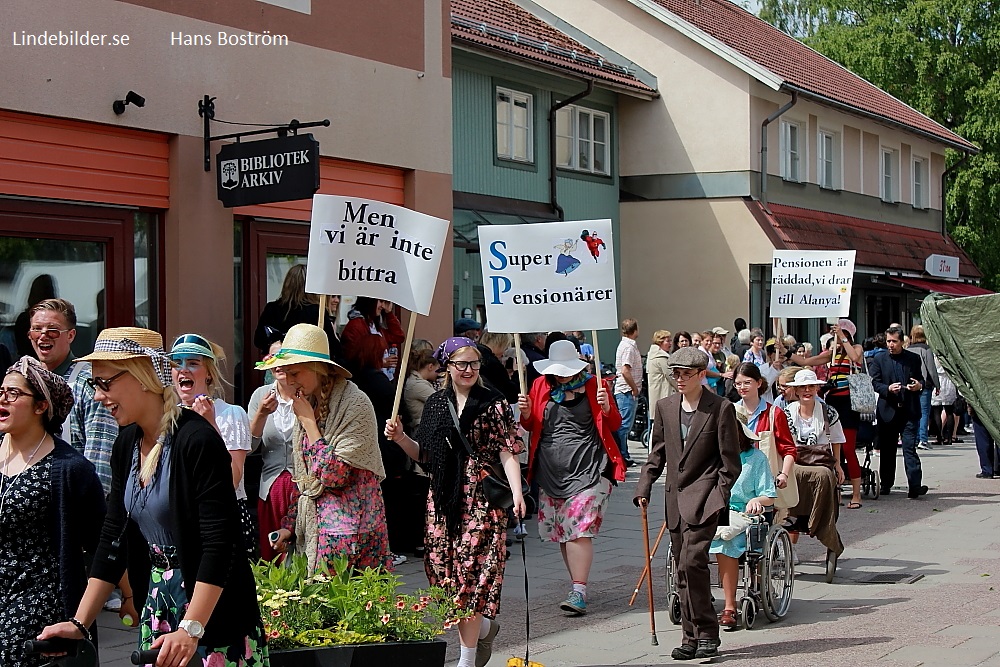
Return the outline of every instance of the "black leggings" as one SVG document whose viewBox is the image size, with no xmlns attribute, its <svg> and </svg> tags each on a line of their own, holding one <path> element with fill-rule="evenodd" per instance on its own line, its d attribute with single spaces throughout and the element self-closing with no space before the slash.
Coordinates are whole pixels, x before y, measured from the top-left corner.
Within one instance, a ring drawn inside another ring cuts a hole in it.
<svg viewBox="0 0 1000 667">
<path fill-rule="evenodd" d="M 931 410 L 934 423 L 938 433 L 938 442 L 943 442 L 951 445 L 954 428 L 954 410 L 953 405 L 944 405 L 942 406 L 931 406 Z M 942 410 L 944 411 L 945 417 L 942 425 Z"/>
</svg>

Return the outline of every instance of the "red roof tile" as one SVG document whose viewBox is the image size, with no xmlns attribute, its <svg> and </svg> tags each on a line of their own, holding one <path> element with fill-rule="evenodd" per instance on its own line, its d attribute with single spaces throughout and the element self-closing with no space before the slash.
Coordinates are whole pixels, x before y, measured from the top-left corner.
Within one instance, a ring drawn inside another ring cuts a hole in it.
<svg viewBox="0 0 1000 667">
<path fill-rule="evenodd" d="M 509 0 L 451 0 L 451 33 L 453 39 L 500 51 L 527 60 L 552 66 L 625 87 L 651 96 L 657 92 L 620 67 L 603 62 L 604 57 Z"/>
<path fill-rule="evenodd" d="M 918 290 L 929 292 L 936 292 L 958 297 L 976 296 L 994 294 L 991 290 L 985 289 L 972 284 L 938 280 L 910 278 L 896 278 L 897 282 Z"/>
<path fill-rule="evenodd" d="M 770 204 L 771 214 L 766 212 L 758 200 L 747 200 L 747 206 L 778 249 L 808 250 L 856 250 L 856 264 L 891 271 L 903 271 L 923 274 L 927 255 L 938 254 L 958 257 L 960 275 L 965 278 L 979 279 L 983 275 L 970 257 L 950 238 L 937 232 L 853 217 L 778 204 Z"/>
<path fill-rule="evenodd" d="M 973 144 L 870 83 L 728 0 L 653 0 L 655 3 L 783 79 L 788 84 L 866 112 L 929 134 L 946 142 L 976 150 Z"/>
</svg>

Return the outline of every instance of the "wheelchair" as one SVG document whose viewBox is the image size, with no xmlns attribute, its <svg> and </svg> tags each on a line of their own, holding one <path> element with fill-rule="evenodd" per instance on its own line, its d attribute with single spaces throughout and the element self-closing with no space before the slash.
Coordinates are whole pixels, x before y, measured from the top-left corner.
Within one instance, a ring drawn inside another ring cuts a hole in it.
<svg viewBox="0 0 1000 667">
<path fill-rule="evenodd" d="M 879 498 L 881 490 L 881 481 L 878 469 L 873 467 L 874 443 L 869 442 L 866 446 L 865 457 L 861 469 L 861 492 L 864 497 L 869 497 L 874 500 Z"/>
<path fill-rule="evenodd" d="M 771 525 L 772 512 L 752 517 L 745 533 L 747 548 L 740 560 L 740 576 L 737 588 L 737 605 L 739 624 L 744 629 L 753 629 L 760 611 L 771 622 L 776 622 L 786 615 L 790 606 L 794 584 L 794 566 L 791 541 L 788 532 L 780 525 Z M 677 566 L 671 551 L 667 561 L 668 617 L 675 626 L 681 623 L 681 604 L 676 588 L 676 574 Z"/>
</svg>

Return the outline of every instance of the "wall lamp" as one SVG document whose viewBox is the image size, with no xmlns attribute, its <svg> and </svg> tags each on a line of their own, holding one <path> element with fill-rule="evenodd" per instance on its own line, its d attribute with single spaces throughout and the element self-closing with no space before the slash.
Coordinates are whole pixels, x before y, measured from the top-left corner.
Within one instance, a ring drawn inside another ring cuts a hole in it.
<svg viewBox="0 0 1000 667">
<path fill-rule="evenodd" d="M 116 115 L 122 115 L 125 111 L 128 103 L 141 108 L 145 106 L 145 99 L 141 96 L 133 91 L 129 91 L 124 100 L 116 100 L 113 104 L 113 110 Z"/>
</svg>

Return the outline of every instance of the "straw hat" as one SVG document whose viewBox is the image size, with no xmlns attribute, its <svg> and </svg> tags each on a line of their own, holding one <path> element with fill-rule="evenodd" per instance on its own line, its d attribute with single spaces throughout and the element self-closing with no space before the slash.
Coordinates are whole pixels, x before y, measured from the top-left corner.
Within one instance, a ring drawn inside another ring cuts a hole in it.
<svg viewBox="0 0 1000 667">
<path fill-rule="evenodd" d="M 814 371 L 808 369 L 804 369 L 797 372 L 796 373 L 793 381 L 787 383 L 787 386 L 799 387 L 813 385 L 824 385 L 825 381 L 819 379 Z"/>
<path fill-rule="evenodd" d="M 273 355 L 269 355 L 255 365 L 256 370 L 267 370 L 279 367 L 308 362 L 319 362 L 331 365 L 336 373 L 342 377 L 347 378 L 352 377 L 351 373 L 338 364 L 331 360 L 329 352 L 329 343 L 326 333 L 317 326 L 304 323 L 293 325 L 284 337 L 281 349 Z"/>
<path fill-rule="evenodd" d="M 549 357 L 533 362 L 534 367 L 541 375 L 553 375 L 563 377 L 574 376 L 588 366 L 588 362 L 580 359 L 575 345 L 570 340 L 560 340 L 552 343 L 549 350 Z"/>
<path fill-rule="evenodd" d="M 108 361 L 121 361 L 146 357 L 150 359 L 159 378 L 164 387 L 171 385 L 170 371 L 171 363 L 164 350 L 162 336 L 155 331 L 134 327 L 107 328 L 100 332 L 94 346 L 94 351 L 88 355 L 74 359 L 74 363 L 79 362 Z"/>
</svg>

